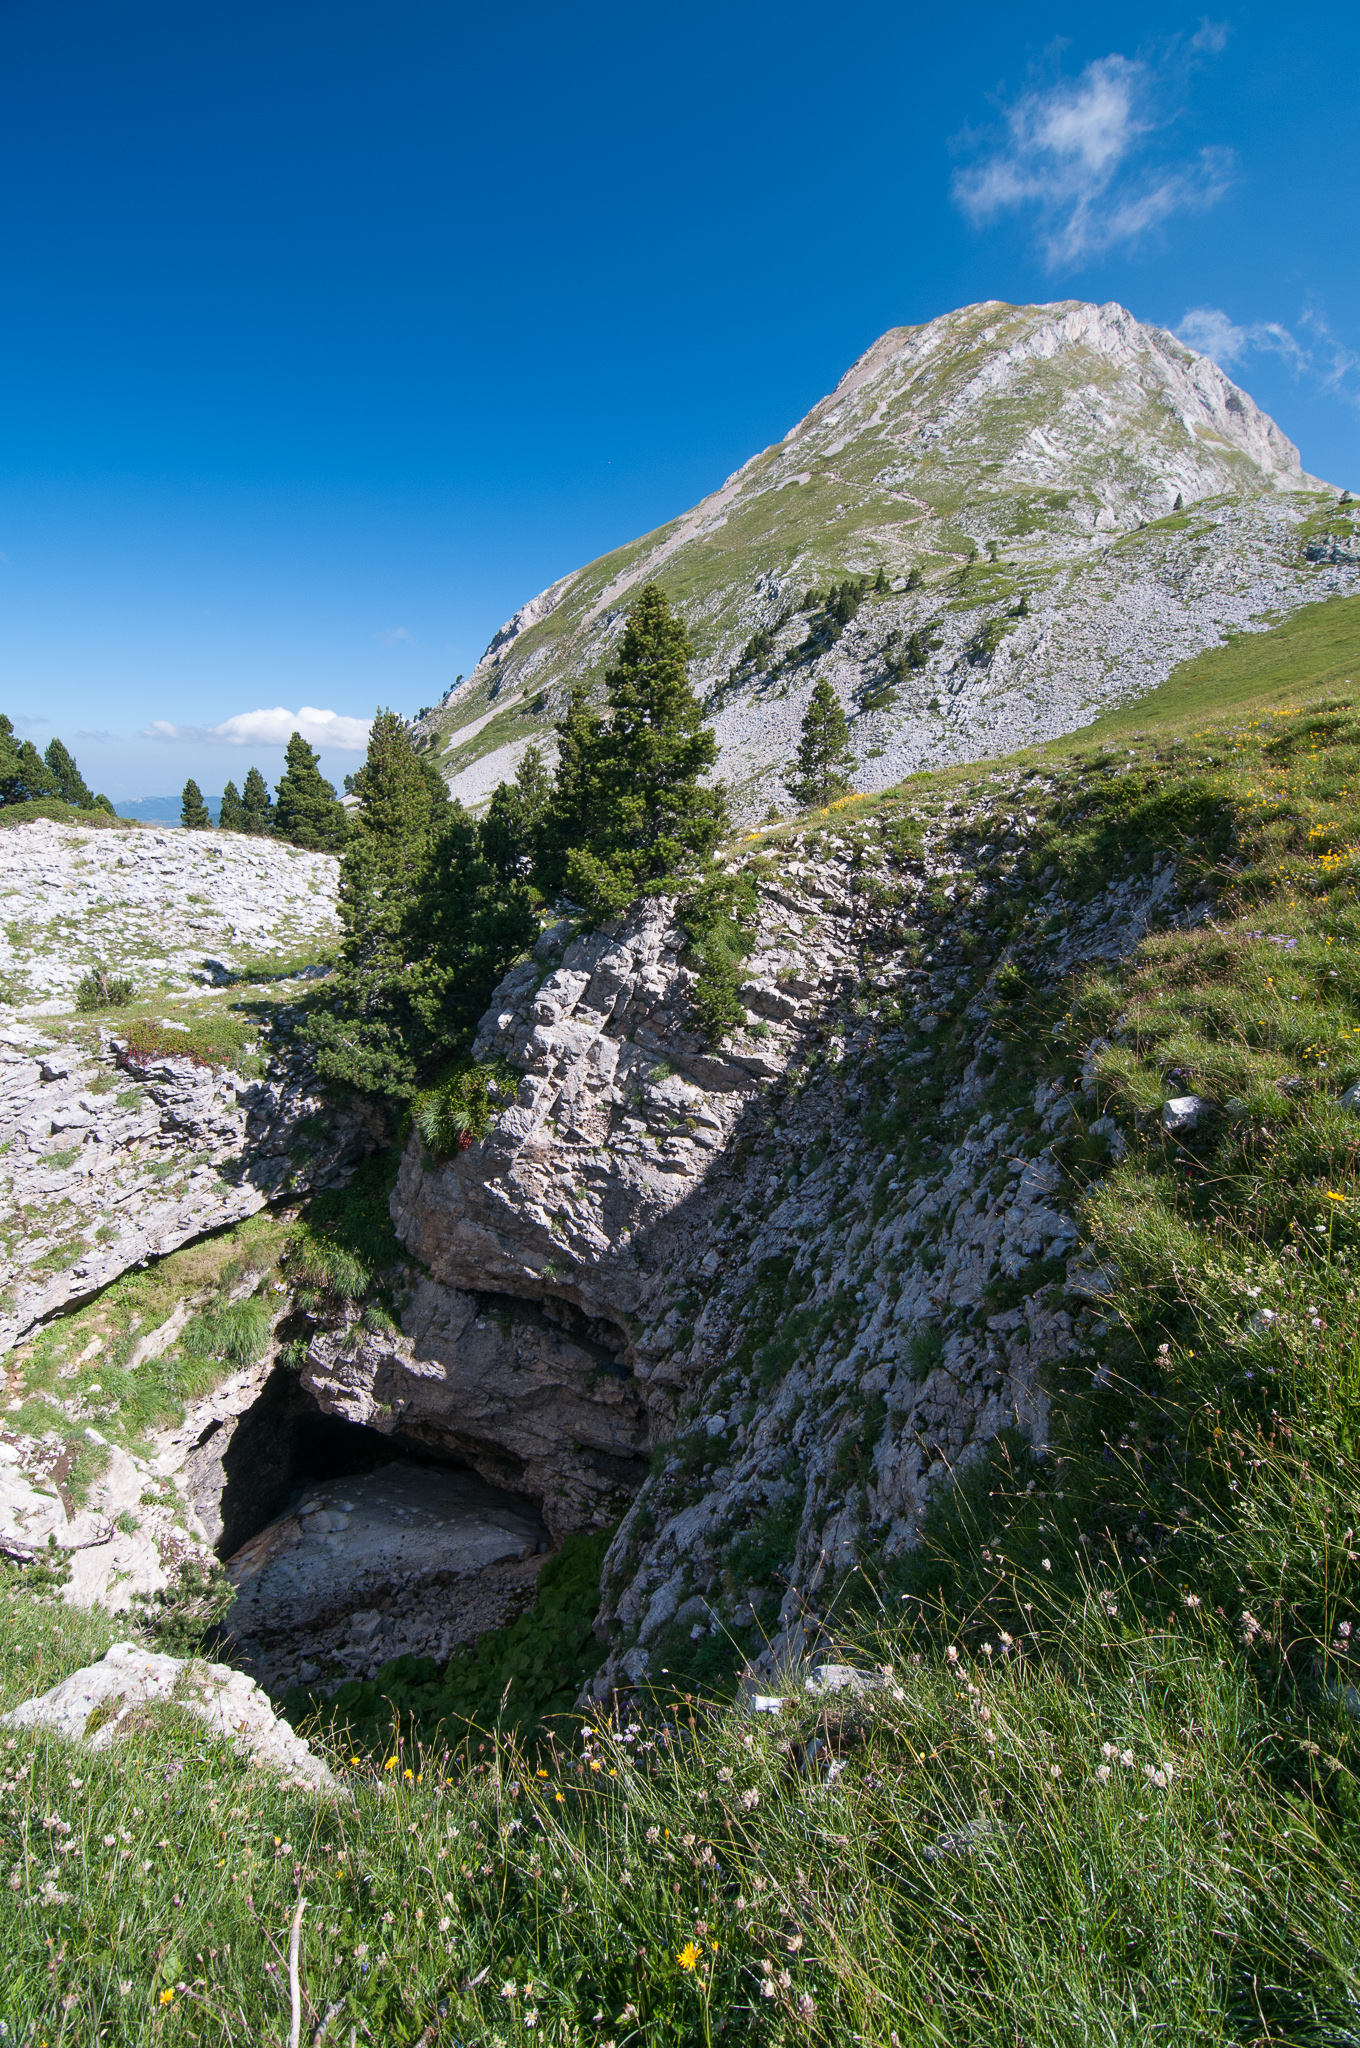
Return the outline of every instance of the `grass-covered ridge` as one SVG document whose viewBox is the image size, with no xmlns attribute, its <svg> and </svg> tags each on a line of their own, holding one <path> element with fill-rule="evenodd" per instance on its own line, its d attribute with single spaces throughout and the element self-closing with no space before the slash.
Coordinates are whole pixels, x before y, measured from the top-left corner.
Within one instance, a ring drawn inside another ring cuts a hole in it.
<svg viewBox="0 0 1360 2048">
<path fill-rule="evenodd" d="M 1051 1144 L 1090 1241 L 1082 1264 L 1105 1326 L 1055 1382 L 1051 1454 L 1018 1464 L 1008 1444 L 946 1502 L 922 1550 L 889 1575 L 868 1555 L 843 1604 L 845 1655 L 888 1681 L 857 1705 L 799 1694 L 780 1717 L 657 1698 L 612 1726 L 584 1713 L 529 1755 L 494 1730 L 503 1690 L 485 1667 L 464 1697 L 481 1725 L 452 1756 L 399 1744 L 333 1752 L 352 1798 L 313 1803 L 244 1772 L 168 1714 L 117 1758 L 92 1758 L 25 1736 L 4 1752 L 1 2014 L 18 2040 L 285 2041 L 287 1932 L 302 1893 L 303 2037 L 391 2042 L 689 2044 L 702 2041 L 1099 2044 L 1353 2043 L 1360 2035 L 1356 1870 L 1360 1868 L 1360 1372 L 1354 1300 L 1360 1244 L 1360 1116 L 1341 1099 L 1360 1072 L 1360 696 L 1323 679 L 1281 702 L 1104 743 L 1099 733 L 1004 768 L 1006 799 L 1035 820 L 1018 832 L 1003 891 L 956 911 L 962 928 L 1005 956 L 988 987 L 998 1101 L 1064 1083 L 1075 1113 Z M 1171 859 L 1182 901 L 1210 915 L 1056 985 L 1043 967 L 1065 902 Z M 42 1601 L 12 1576 L 0 1676 L 11 1701 L 98 1652 L 109 1632 Z M 844 804 L 826 824 L 908 859 L 982 770 L 914 780 L 889 805 Z M 940 1024 L 944 1060 L 970 1058 L 978 1033 L 961 1006 Z M 921 1096 L 911 1108 L 922 1146 L 951 1141 L 940 1099 Z M 1193 1093 L 1205 1103 L 1193 1128 L 1166 1130 L 1162 1104 Z M 349 1249 L 356 1223 L 317 1215 L 314 1237 Z M 866 1078 L 862 1118 L 888 1114 Z M 1090 1126 L 1110 1118 L 1122 1158 Z"/>
</svg>

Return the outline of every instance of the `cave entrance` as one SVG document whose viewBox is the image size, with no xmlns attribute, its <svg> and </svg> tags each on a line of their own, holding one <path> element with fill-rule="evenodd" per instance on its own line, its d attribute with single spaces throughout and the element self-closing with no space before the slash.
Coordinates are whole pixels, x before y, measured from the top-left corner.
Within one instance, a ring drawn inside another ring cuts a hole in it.
<svg viewBox="0 0 1360 2048">
<path fill-rule="evenodd" d="M 273 1371 L 254 1404 L 230 1425 L 202 1439 L 191 1461 L 193 1497 L 237 1594 L 226 1622 L 236 1656 L 277 1694 L 298 1681 L 366 1675 L 397 1654 L 445 1657 L 460 1643 L 510 1617 L 528 1599 L 550 1539 L 537 1500 L 490 1484 L 454 1456 L 326 1414 L 294 1374 L 280 1368 Z"/>
</svg>

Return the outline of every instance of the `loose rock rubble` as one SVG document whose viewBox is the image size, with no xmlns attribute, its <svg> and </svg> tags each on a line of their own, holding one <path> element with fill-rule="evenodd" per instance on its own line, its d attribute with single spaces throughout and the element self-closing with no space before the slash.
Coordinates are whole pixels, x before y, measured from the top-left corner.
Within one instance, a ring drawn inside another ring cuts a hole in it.
<svg viewBox="0 0 1360 2048">
<path fill-rule="evenodd" d="M 152 830 L 138 825 L 95 830 L 36 820 L 0 830 L 0 1021 L 10 1009 L 23 1016 L 65 1014 L 71 1010 L 75 988 L 94 960 L 131 979 L 140 991 L 197 992 L 224 982 L 232 967 L 257 954 L 277 955 L 338 936 L 335 857 L 241 834 Z"/>
<path fill-rule="evenodd" d="M 99 1663 L 82 1668 L 56 1686 L 0 1718 L 0 1725 L 16 1728 L 43 1728 L 99 1751 L 109 1749 L 143 1723 L 148 1710 L 171 1703 L 205 1724 L 211 1736 L 229 1742 L 235 1753 L 258 1767 L 274 1768 L 288 1782 L 315 1793 L 336 1788 L 331 1772 L 289 1725 L 276 1716 L 266 1695 L 247 1674 L 222 1665 L 165 1656 L 131 1642 L 115 1643 Z"/>
</svg>

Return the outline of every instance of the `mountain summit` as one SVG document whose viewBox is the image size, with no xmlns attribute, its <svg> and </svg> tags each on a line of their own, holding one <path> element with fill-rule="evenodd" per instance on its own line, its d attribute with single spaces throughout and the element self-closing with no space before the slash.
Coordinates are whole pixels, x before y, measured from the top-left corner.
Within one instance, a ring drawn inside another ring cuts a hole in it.
<svg viewBox="0 0 1360 2048">
<path fill-rule="evenodd" d="M 457 795 L 479 802 L 553 720 L 572 679 L 601 677 L 636 588 L 657 580 L 687 621 L 728 779 L 744 812 L 789 802 L 782 778 L 813 683 L 826 675 L 851 714 L 861 789 L 882 788 L 916 767 L 993 754 L 1075 728 L 1108 705 L 1152 688 L 1178 663 L 1224 636 L 1357 582 L 1347 549 L 1310 561 L 1309 535 L 1334 512 L 1338 493 L 1302 470 L 1297 448 L 1213 361 L 1119 307 L 1070 301 L 1022 308 L 991 301 L 883 335 L 781 442 L 756 455 L 691 512 L 555 582 L 501 627 L 470 677 L 424 721 Z"/>
</svg>

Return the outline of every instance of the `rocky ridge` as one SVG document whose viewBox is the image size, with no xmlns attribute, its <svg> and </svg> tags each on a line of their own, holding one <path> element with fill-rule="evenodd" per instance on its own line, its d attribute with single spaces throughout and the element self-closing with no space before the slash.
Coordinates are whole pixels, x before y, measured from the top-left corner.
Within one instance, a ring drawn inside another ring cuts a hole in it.
<svg viewBox="0 0 1360 2048">
<path fill-rule="evenodd" d="M 813 683 L 828 677 L 851 715 L 860 790 L 879 791 L 919 768 L 981 758 L 1065 733 L 1161 681 L 1179 663 L 1290 608 L 1356 588 L 1355 511 L 1302 469 L 1292 443 L 1214 363 L 1116 305 L 1007 306 L 993 301 L 884 335 L 779 444 L 755 456 L 688 515 L 554 583 L 504 625 L 469 678 L 424 723 L 456 795 L 477 803 L 550 726 L 572 680 L 600 677 L 639 583 L 657 579 L 689 625 L 727 779 L 743 818 L 789 804 L 782 780 Z M 848 629 L 807 649 L 806 591 L 882 570 L 889 587 L 866 598 Z M 922 635 L 915 668 L 902 659 L 912 634 Z"/>
</svg>

